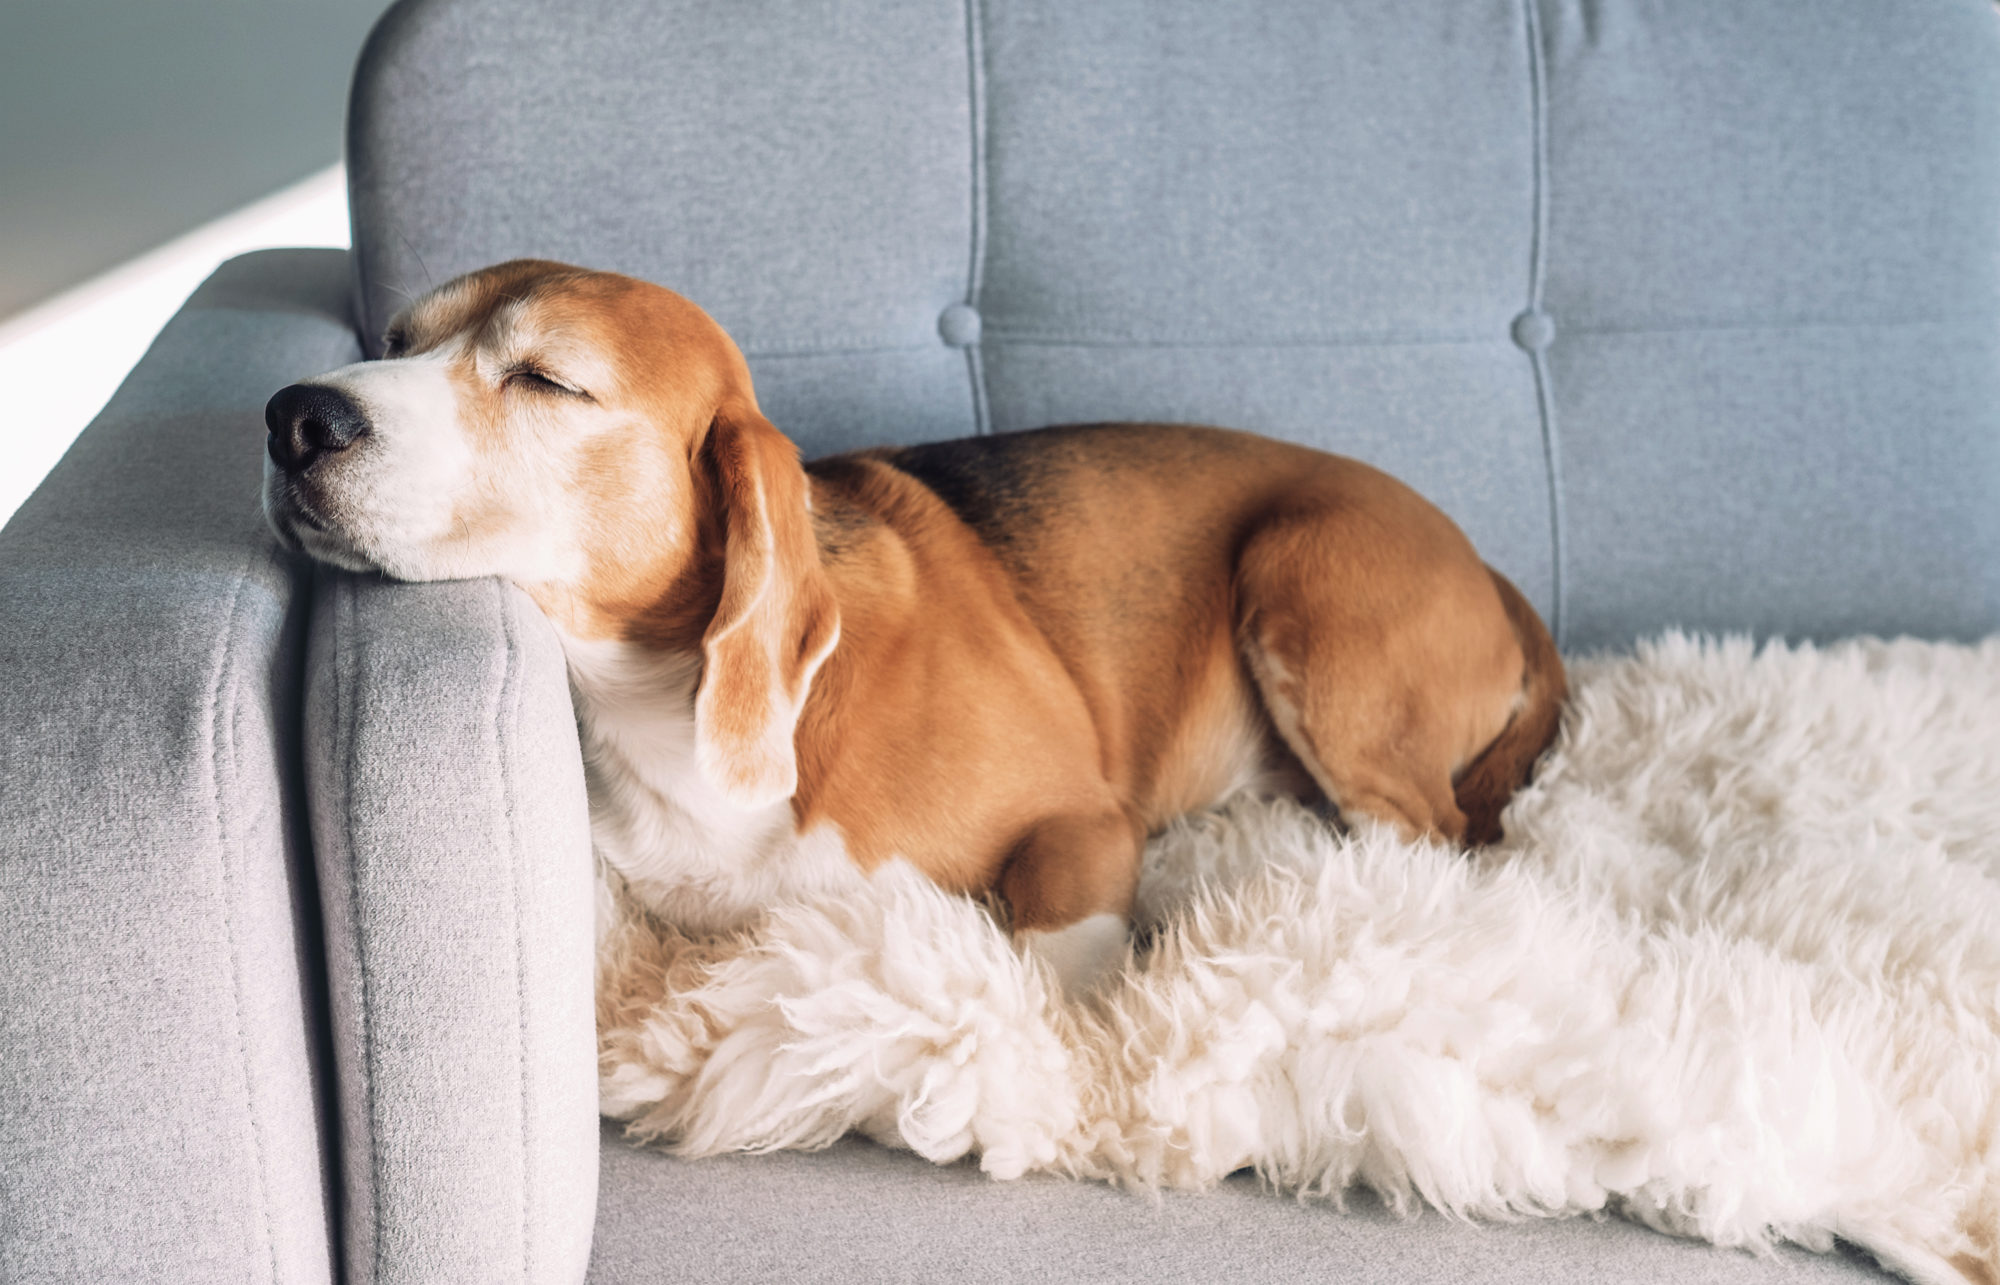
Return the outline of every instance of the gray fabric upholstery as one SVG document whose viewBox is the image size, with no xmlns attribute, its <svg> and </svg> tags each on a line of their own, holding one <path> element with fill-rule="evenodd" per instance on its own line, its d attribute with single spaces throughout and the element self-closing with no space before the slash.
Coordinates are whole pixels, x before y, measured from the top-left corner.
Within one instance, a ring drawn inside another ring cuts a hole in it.
<svg viewBox="0 0 2000 1285">
<path fill-rule="evenodd" d="M 195 294 L 73 449 L 0 536 L 0 901 L 0 1281 L 325 1281 L 333 1278 L 320 971 L 297 755 L 306 570 L 274 548 L 257 508 L 264 402 L 273 386 L 354 358 L 344 253 L 300 251 L 256 254 L 225 265 Z"/>
<path fill-rule="evenodd" d="M 348 1282 L 573 1282 L 588 1255 L 596 1180 L 591 865 L 581 762 L 560 650 L 551 627 L 522 593 L 489 580 L 413 586 L 324 570 L 315 588 L 309 650 L 306 751 L 314 849 L 322 887 L 342 1125 Z"/>
<path fill-rule="evenodd" d="M 810 453 L 1075 420 L 1152 418 L 1226 423 L 1307 441 L 1383 464 L 1436 498 L 1549 615 L 1570 649 L 1616 644 L 1668 624 L 1814 637 L 1860 631 L 1968 638 L 2000 622 L 2000 93 L 2000 22 L 1984 0 L 1341 0 L 1274 0 L 1249 8 L 1190 0 L 845 0 L 839 5 L 418 0 L 391 11 L 363 55 L 349 125 L 359 307 L 371 342 L 402 295 L 499 258 L 536 254 L 629 272 L 675 287 L 709 308 L 746 348 L 766 411 Z M 611 1142 L 605 1148 L 592 1273 L 595 1279 L 1161 1278 L 1812 1279 L 1870 1275 L 1839 1258 L 1762 1261 L 1679 1244 L 1615 1223 L 1482 1230 L 1301 1209 L 1241 1187 L 1152 1207 L 1092 1186 L 1002 1185 L 869 1149 L 687 1164 Z M 398 672 L 407 700 L 461 717 L 490 703 L 491 672 L 457 663 Z M 373 637 L 461 637 L 420 593 L 387 589 L 368 599 Z M 385 873 L 457 836 L 425 798 L 403 806 L 376 862 Z M 478 739 L 459 725 L 429 741 L 376 742 L 404 770 L 492 789 L 438 756 Z M 510 1014 L 495 990 L 487 1059 L 464 1073 L 502 1093 Z M 376 1128 L 408 1151 L 456 1140 L 416 1112 Z M 395 936 L 466 930 L 459 907 L 433 895 L 434 922 L 410 914 Z M 518 731 L 539 755 L 565 734 L 555 713 Z"/>
<path fill-rule="evenodd" d="M 509 255 L 538 254 L 627 271 L 679 288 L 711 310 L 745 345 L 768 413 L 812 454 L 858 445 L 1099 418 L 1209 420 L 1301 439 L 1378 462 L 1436 498 L 1580 649 L 1672 625 L 1813 637 L 1864 631 L 1970 638 L 2000 622 L 2000 221 L 2000 20 L 1984 0 L 1344 0 L 1269 0 L 1250 9 L 1195 0 L 856 0 L 838 5 L 424 0 L 399 6 L 374 36 L 359 72 L 349 139 L 360 286 L 371 335 L 403 291 Z"/>
<path fill-rule="evenodd" d="M 349 120 L 350 195 L 356 221 L 365 332 L 374 342 L 401 295 L 498 259 L 541 253 L 654 277 L 710 308 L 755 356 L 763 409 L 806 435 L 815 451 L 970 432 L 974 422 L 966 354 L 941 342 L 939 312 L 964 295 L 968 256 L 969 131 L 965 19 L 957 0 L 843 0 L 839 5 L 787 4 L 760 14 L 688 0 L 638 4 L 588 0 L 579 4 L 400 4 L 387 15 L 364 51 Z"/>
<path fill-rule="evenodd" d="M 1972 638 L 2000 627 L 2000 162 L 2000 16 L 1988 0 L 1880 4 L 1867 0 L 1713 0 L 1665 7 L 1627 2 L 1547 6 L 1549 165 L 1545 304 L 1562 336 L 1546 350 L 1565 480 L 1565 565 L 1572 641 L 1617 642 L 1635 621 L 1830 636 L 1864 632 Z"/>
<path fill-rule="evenodd" d="M 1819 1257 L 1792 1248 L 1763 1258 L 1663 1236 L 1619 1219 L 1468 1226 L 1430 1212 L 1402 1221 L 1365 1193 L 1354 1196 L 1345 1212 L 1263 1191 L 1245 1174 L 1209 1192 L 1150 1195 L 1044 1177 L 997 1184 L 966 1164 L 944 1167 L 853 1139 L 818 1154 L 784 1153 L 687 1161 L 627 1144 L 605 1125 L 598 1232 L 588 1279 L 606 1285 L 638 1285 L 693 1280 L 709 1285 L 750 1285 L 978 1281 L 1201 1285 L 1239 1281 L 1273 1285 L 1408 1285 L 1412 1282 L 1617 1282 L 1621 1285 L 1860 1282 L 1886 1279 L 1871 1263 L 1844 1254 Z"/>
<path fill-rule="evenodd" d="M 561 257 L 659 279 L 706 305 L 745 345 L 767 410 L 812 453 L 1089 418 L 1205 419 L 1297 438 L 1380 462 L 1437 498 L 1580 648 L 1673 624 L 1812 636 L 1867 630 L 1965 638 L 2000 626 L 2000 24 L 1986 0 L 1272 0 L 1249 8 L 1197 0 L 665 0 L 413 0 L 383 21 L 359 69 L 349 138 L 360 331 L 371 339 L 403 293 L 512 254 Z M 1365 1203 L 1343 1218 L 1234 1185 L 1159 1206 L 1083 1183 L 1000 1184 L 871 1149 L 688 1163 L 606 1142 L 593 1125 L 587 843 L 577 745 L 554 640 L 521 595 L 485 582 L 406 587 L 304 570 L 272 549 L 254 505 L 263 400 L 281 383 L 353 358 L 341 254 L 299 252 L 238 260 L 201 291 L 0 542 L 0 1213 L 0 1279 L 312 1280 L 404 1281 L 576 1280 L 601 1279 L 1047 1278 L 1828 1279 L 1867 1273 L 1842 1259 L 1749 1260 L 1613 1224 L 1392 1224 Z M 338 1078 L 338 1155 L 324 1117 L 328 1060 Z"/>
</svg>

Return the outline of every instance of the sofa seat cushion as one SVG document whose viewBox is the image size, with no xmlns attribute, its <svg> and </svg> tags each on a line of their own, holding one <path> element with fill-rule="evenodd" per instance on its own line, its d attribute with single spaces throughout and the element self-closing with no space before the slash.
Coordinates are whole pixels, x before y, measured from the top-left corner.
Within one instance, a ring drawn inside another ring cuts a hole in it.
<svg viewBox="0 0 2000 1285">
<path fill-rule="evenodd" d="M 1366 1193 L 1353 1194 L 1345 1211 L 1260 1189 L 1254 1177 L 1242 1173 L 1209 1193 L 1134 1193 L 1097 1183 L 1040 1177 L 996 1183 L 968 1163 L 943 1167 L 851 1137 L 822 1152 L 737 1155 L 691 1160 L 630 1144 L 607 1122 L 601 1147 L 598 1216 L 588 1280 L 610 1285 L 686 1279 L 708 1283 L 956 1281 L 1201 1283 L 1226 1280 L 1401 1285 L 1490 1281 L 1595 1281 L 1810 1285 L 1891 1279 L 1853 1252 L 1819 1256 L 1788 1247 L 1766 1258 L 1677 1239 L 1614 1218 L 1469 1225 L 1429 1212 L 1405 1221 Z"/>
</svg>

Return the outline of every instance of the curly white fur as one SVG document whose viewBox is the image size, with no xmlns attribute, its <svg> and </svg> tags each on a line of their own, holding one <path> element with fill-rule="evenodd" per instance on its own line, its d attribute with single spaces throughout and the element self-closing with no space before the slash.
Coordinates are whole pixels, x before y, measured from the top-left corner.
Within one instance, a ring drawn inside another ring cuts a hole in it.
<svg viewBox="0 0 2000 1285">
<path fill-rule="evenodd" d="M 1506 843 L 1473 858 L 1370 831 L 1341 837 L 1296 805 L 1245 798 L 1156 839 L 1140 894 L 1141 948 L 1089 1004 L 1068 1004 L 983 910 L 896 866 L 856 895 L 777 910 L 739 938 L 697 941 L 631 917 L 611 919 L 604 938 L 599 998 L 603 1111 L 689 1154 L 820 1146 L 853 1129 L 943 1163 L 971 1153 L 998 1178 L 1043 1169 L 1140 1185 L 1201 1187 L 1250 1166 L 1283 1188 L 1333 1198 L 1360 1182 L 1403 1210 L 1423 1201 L 1457 1216 L 1504 1218 L 1612 1209 L 1664 1230 L 1754 1250 L 1781 1238 L 1823 1251 L 1841 1236 L 1916 1281 L 2000 1280 L 2000 640 L 1975 648 L 1905 642 L 1790 648 L 1667 636 L 1627 658 L 1577 663 L 1564 737 L 1506 816 Z"/>
</svg>

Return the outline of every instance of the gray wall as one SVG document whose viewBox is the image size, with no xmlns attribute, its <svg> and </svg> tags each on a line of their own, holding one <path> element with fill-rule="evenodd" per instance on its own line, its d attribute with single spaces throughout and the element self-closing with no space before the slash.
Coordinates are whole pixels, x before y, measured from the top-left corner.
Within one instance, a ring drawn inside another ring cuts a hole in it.
<svg viewBox="0 0 2000 1285">
<path fill-rule="evenodd" d="M 386 0 L 0 0 L 0 319 L 339 159 L 347 82 L 361 42 Z"/>
</svg>

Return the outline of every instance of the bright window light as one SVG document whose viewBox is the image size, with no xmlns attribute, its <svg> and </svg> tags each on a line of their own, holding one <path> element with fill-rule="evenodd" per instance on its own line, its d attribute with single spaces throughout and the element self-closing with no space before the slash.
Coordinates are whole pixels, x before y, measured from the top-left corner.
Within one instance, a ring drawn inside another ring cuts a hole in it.
<svg viewBox="0 0 2000 1285">
<path fill-rule="evenodd" d="M 344 169 L 337 165 L 204 226 L 0 324 L 0 386 L 8 389 L 8 412 L 0 427 L 0 526 L 10 518 L 106 402 L 160 330 L 193 291 L 223 260 L 253 249 L 289 246 L 349 246 Z"/>
</svg>

